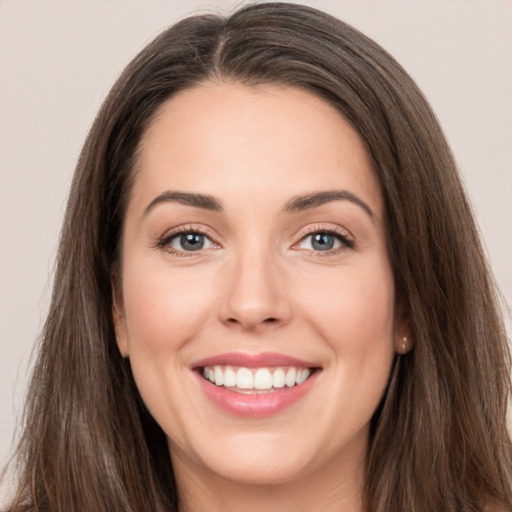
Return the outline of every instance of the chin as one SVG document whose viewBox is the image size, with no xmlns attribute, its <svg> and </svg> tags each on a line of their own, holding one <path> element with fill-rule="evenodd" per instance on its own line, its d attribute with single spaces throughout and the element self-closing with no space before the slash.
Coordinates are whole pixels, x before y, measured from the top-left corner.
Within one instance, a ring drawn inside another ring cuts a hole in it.
<svg viewBox="0 0 512 512">
<path fill-rule="evenodd" d="M 222 479 L 237 483 L 243 485 L 264 486 L 285 484 L 289 482 L 296 481 L 306 474 L 310 466 L 295 455 L 290 454 L 282 457 L 263 457 L 259 453 L 247 452 L 237 457 L 223 458 L 215 461 L 203 462 L 208 469 Z"/>
<path fill-rule="evenodd" d="M 364 461 L 368 440 L 368 429 L 364 428 L 355 432 L 336 433 L 329 429 L 322 434 L 318 424 L 318 430 L 311 429 L 312 421 L 307 425 L 294 425 L 293 427 L 272 429 L 263 423 L 257 430 L 242 432 L 231 431 L 223 435 L 218 432 L 210 435 L 203 431 L 203 437 L 195 437 L 193 443 L 189 444 L 185 453 L 178 448 L 178 453 L 171 444 L 170 450 L 173 461 L 179 462 L 182 456 L 189 461 L 193 459 L 198 470 L 216 478 L 218 482 L 229 482 L 241 485 L 266 486 L 284 485 L 288 483 L 296 484 L 327 471 L 335 473 L 347 466 L 352 468 L 360 466 Z"/>
</svg>

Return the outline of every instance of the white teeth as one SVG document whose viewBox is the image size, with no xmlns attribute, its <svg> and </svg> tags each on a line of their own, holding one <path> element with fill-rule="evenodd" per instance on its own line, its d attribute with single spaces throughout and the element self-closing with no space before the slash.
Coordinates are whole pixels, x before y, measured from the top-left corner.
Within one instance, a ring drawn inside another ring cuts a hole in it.
<svg viewBox="0 0 512 512">
<path fill-rule="evenodd" d="M 268 389 L 272 388 L 272 376 L 269 370 L 261 368 L 257 370 L 254 376 L 254 388 L 262 390 L 263 389 Z"/>
<path fill-rule="evenodd" d="M 283 388 L 285 385 L 286 381 L 286 377 L 283 368 L 279 368 L 274 371 L 274 372 L 272 376 L 272 387 L 277 388 Z"/>
<path fill-rule="evenodd" d="M 236 374 L 236 383 L 237 381 L 236 387 L 243 389 L 252 389 L 254 386 L 254 380 L 252 372 L 247 368 L 239 368 Z"/>
<path fill-rule="evenodd" d="M 297 384 L 300 384 L 306 380 L 309 376 L 311 372 L 310 371 L 308 368 L 303 368 L 297 372 L 296 381 Z"/>
<path fill-rule="evenodd" d="M 216 385 L 243 390 L 264 390 L 279 389 L 285 387 L 292 387 L 303 383 L 311 374 L 311 370 L 307 368 L 285 367 L 252 369 L 244 367 L 235 368 L 228 366 L 215 365 L 215 366 L 203 368 L 203 377 Z"/>
<path fill-rule="evenodd" d="M 228 367 L 225 371 L 224 374 L 224 386 L 229 387 L 235 387 L 237 382 L 236 374 L 233 369 Z"/>
<path fill-rule="evenodd" d="M 221 368 L 217 366 L 215 367 L 214 368 L 214 373 L 215 383 L 218 387 L 219 386 L 223 385 L 224 381 L 224 373 L 223 373 Z"/>
<path fill-rule="evenodd" d="M 295 368 L 290 368 L 287 373 L 286 375 L 285 382 L 288 387 L 293 387 L 296 383 L 296 372 Z"/>
</svg>

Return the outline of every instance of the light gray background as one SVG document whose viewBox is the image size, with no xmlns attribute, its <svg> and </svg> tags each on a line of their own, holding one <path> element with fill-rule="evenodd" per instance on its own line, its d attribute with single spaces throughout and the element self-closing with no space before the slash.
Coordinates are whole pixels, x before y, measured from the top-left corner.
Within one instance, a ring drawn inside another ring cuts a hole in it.
<svg viewBox="0 0 512 512">
<path fill-rule="evenodd" d="M 7 460 L 26 383 L 31 350 L 47 310 L 56 245 L 67 193 L 77 156 L 97 110 L 116 77 L 136 52 L 162 29 L 188 13 L 209 10 L 224 12 L 237 3 L 228 0 L 208 1 L 82 1 L 2 0 L 0 4 L 0 367 L 0 466 Z M 400 61 L 418 83 L 436 111 L 457 159 L 474 205 L 496 277 L 507 302 L 512 305 L 512 2 L 508 0 L 418 0 L 396 1 L 313 0 L 301 2 L 323 9 L 352 24 L 377 41 Z"/>
</svg>

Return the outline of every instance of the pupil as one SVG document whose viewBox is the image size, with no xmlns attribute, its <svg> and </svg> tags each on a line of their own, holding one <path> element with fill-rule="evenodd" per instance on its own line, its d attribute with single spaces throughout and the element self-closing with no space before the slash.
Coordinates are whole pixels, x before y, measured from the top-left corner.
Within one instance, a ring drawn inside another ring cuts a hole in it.
<svg viewBox="0 0 512 512">
<path fill-rule="evenodd" d="M 333 248 L 334 242 L 334 237 L 327 233 L 318 233 L 313 236 L 312 247 L 316 250 L 323 251 L 328 250 Z"/>
<path fill-rule="evenodd" d="M 204 244 L 204 239 L 202 235 L 195 233 L 182 234 L 180 240 L 182 247 L 186 250 L 193 251 L 198 250 L 202 248 Z"/>
</svg>

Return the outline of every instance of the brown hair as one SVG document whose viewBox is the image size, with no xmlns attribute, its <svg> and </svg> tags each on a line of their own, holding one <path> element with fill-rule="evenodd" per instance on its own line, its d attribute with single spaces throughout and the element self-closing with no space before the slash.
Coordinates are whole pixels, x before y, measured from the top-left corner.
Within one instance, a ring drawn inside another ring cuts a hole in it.
<svg viewBox="0 0 512 512">
<path fill-rule="evenodd" d="M 61 238 L 51 308 L 45 324 L 25 410 L 25 429 L 18 450 L 18 487 L 11 510 L 66 511 L 177 511 L 177 494 L 164 433 L 148 413 L 137 392 L 128 363 L 118 353 L 112 320 L 112 276 L 118 260 L 121 230 L 137 148 L 144 131 L 163 102 L 181 90 L 213 78 L 249 84 L 277 83 L 305 89 L 333 104 L 360 134 L 371 156 L 384 198 L 389 248 L 399 311 L 407 319 L 415 349 L 396 359 L 384 399 L 373 416 L 366 468 L 365 500 L 369 512 L 482 511 L 485 503 L 512 510 L 512 447 L 506 427 L 507 402 L 510 395 L 509 354 L 495 290 L 469 206 L 451 154 L 436 119 L 418 88 L 397 62 L 379 46 L 349 26 L 315 9 L 291 4 L 266 3 L 246 6 L 229 17 L 197 16 L 183 20 L 162 33 L 130 63 L 109 94 L 96 119 L 82 151 L 72 185 Z"/>
</svg>

